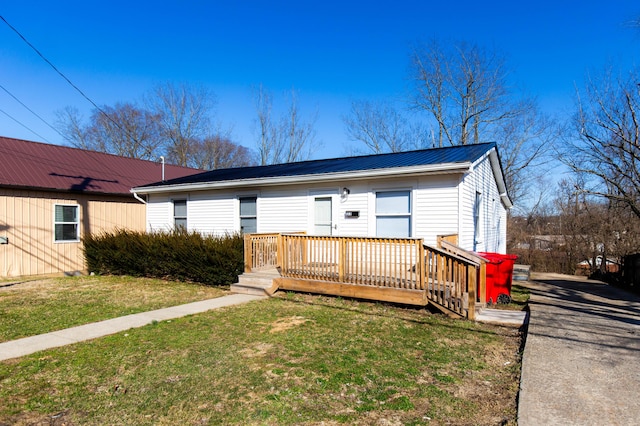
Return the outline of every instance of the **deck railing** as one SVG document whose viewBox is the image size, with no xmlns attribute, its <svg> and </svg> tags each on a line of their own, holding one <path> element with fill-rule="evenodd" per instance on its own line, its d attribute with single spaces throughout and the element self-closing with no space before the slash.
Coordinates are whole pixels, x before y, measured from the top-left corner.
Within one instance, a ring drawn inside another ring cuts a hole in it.
<svg viewBox="0 0 640 426">
<path fill-rule="evenodd" d="M 278 244 L 280 240 L 280 234 L 273 233 L 267 234 L 244 234 L 244 253 L 245 271 L 249 272 L 253 270 L 278 266 L 278 254 L 281 250 L 278 250 Z"/>
<path fill-rule="evenodd" d="M 480 267 L 478 263 L 451 252 L 424 245 L 422 239 L 401 238 L 312 236 L 300 234 L 253 234 L 245 236 L 245 271 L 269 267 L 278 267 L 282 278 L 306 283 L 304 289 L 312 292 L 370 298 L 380 295 L 380 300 L 400 300 L 402 294 L 414 294 L 406 300 L 413 304 L 422 299 L 425 305 L 428 300 L 445 310 L 470 319 L 474 318 Z M 344 284 L 349 285 L 349 291 L 344 293 Z M 394 290 L 393 298 L 388 295 Z M 414 297 L 417 292 L 421 297 Z"/>
<path fill-rule="evenodd" d="M 455 313 L 471 319 L 475 319 L 475 310 L 478 284 L 480 275 L 480 264 L 452 253 L 432 247 L 425 246 L 426 280 L 428 282 L 427 299 Z"/>
<path fill-rule="evenodd" d="M 342 237 L 295 235 L 282 235 L 283 246 L 284 250 L 281 267 L 281 275 L 286 277 L 328 281 L 360 285 L 412 289 L 424 289 L 424 283 L 421 279 L 419 258 L 422 250 L 422 241 L 417 239 L 390 239 L 359 237 Z"/>
</svg>

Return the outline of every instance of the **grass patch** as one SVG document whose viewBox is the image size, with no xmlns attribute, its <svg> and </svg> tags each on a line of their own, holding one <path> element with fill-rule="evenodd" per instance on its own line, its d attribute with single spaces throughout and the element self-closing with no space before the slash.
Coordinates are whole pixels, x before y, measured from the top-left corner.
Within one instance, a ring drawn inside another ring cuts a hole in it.
<svg viewBox="0 0 640 426">
<path fill-rule="evenodd" d="M 513 284 L 511 288 L 511 302 L 507 304 L 503 304 L 499 303 L 491 305 L 491 308 L 510 310 L 516 310 L 520 311 L 525 309 L 528 303 L 530 297 L 530 293 L 529 289 L 523 286 L 517 284 Z"/>
<path fill-rule="evenodd" d="M 191 283 L 171 282 L 162 280 L 125 277 L 113 277 L 83 276 L 41 279 L 26 281 L 16 281 L 16 285 L 7 285 L 0 288 L 0 342 L 62 329 L 116 317 L 220 296 L 226 294 L 225 290 Z"/>
<path fill-rule="evenodd" d="M 389 305 L 316 296 L 286 294 L 281 297 L 222 309 L 170 321 L 164 321 L 99 339 L 0 363 L 0 423 L 19 424 L 37 423 L 146 425 L 193 424 L 244 424 L 255 425 L 320 424 L 515 424 L 519 369 L 519 332 L 514 329 L 483 325 Z"/>
</svg>

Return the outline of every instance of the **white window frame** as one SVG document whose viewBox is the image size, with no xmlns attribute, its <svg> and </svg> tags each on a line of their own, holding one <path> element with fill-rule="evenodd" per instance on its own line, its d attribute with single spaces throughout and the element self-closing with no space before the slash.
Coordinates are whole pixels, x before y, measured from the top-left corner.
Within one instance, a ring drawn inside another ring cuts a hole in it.
<svg viewBox="0 0 640 426">
<path fill-rule="evenodd" d="M 254 194 L 249 194 L 245 195 L 238 195 L 237 199 L 238 201 L 238 221 L 239 219 L 238 228 L 242 234 L 242 219 L 255 219 L 256 227 L 255 233 L 259 232 L 258 231 L 258 222 L 257 218 L 258 214 L 258 196 Z M 255 200 L 255 215 L 242 215 L 241 200 L 243 199 L 251 199 Z"/>
<path fill-rule="evenodd" d="M 411 238 L 414 234 L 413 211 L 413 201 L 414 197 L 412 188 L 401 187 L 399 188 L 382 188 L 373 190 L 372 205 L 372 209 L 374 213 L 374 218 L 373 223 L 375 230 L 374 232 L 376 236 L 380 236 L 378 226 L 378 218 L 383 217 L 399 217 L 408 218 L 409 228 L 407 238 Z M 379 214 L 377 207 L 378 194 L 381 193 L 390 193 L 388 192 L 408 193 L 409 198 L 408 203 L 409 212 L 387 213 Z M 385 238 L 389 236 L 381 236 Z M 402 239 L 406 237 L 398 237 Z"/>
<path fill-rule="evenodd" d="M 185 224 L 184 225 L 184 230 L 188 230 L 188 200 L 185 198 L 176 198 L 171 200 L 172 210 L 172 221 L 173 229 L 178 230 L 179 226 L 176 223 L 176 219 L 184 219 Z M 176 215 L 176 202 L 184 203 L 185 215 Z"/>
<path fill-rule="evenodd" d="M 478 250 L 483 243 L 484 237 L 484 227 L 483 206 L 484 198 L 482 192 L 478 191 L 475 192 L 473 217 L 474 225 L 474 241 L 473 243 L 474 251 Z"/>
<path fill-rule="evenodd" d="M 80 217 L 81 213 L 79 204 L 54 204 L 53 219 L 53 235 L 54 243 L 75 243 L 80 242 L 81 229 L 80 226 Z M 70 207 L 75 208 L 76 212 L 76 221 L 56 221 L 56 214 L 59 207 Z M 66 225 L 76 225 L 76 239 L 57 239 L 57 226 L 63 226 Z"/>
</svg>

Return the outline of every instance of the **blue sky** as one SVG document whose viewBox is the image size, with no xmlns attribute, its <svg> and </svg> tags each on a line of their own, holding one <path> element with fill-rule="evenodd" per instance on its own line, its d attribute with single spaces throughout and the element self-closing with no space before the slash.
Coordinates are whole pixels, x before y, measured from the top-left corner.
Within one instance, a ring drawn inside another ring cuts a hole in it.
<svg viewBox="0 0 640 426">
<path fill-rule="evenodd" d="M 91 99 L 99 105 L 113 105 L 118 102 L 137 101 L 156 84 L 167 81 L 204 85 L 217 95 L 216 118 L 224 128 L 232 128 L 232 140 L 250 148 L 254 146 L 253 125 L 255 114 L 251 88 L 261 84 L 278 98 L 293 87 L 298 91 L 300 107 L 307 118 L 317 111 L 316 136 L 324 145 L 314 158 L 344 156 L 348 144 L 341 116 L 348 113 L 352 99 L 391 99 L 399 102 L 406 96 L 409 55 L 413 43 L 432 39 L 469 41 L 504 53 L 511 71 L 511 83 L 525 89 L 550 113 L 566 114 L 570 111 L 575 86 L 580 86 L 587 70 L 597 71 L 610 62 L 629 70 L 640 57 L 640 29 L 633 29 L 627 24 L 640 16 L 638 0 L 506 2 L 451 1 L 447 2 L 397 0 L 392 2 L 214 1 L 35 1 L 6 2 L 0 9 L 0 14 Z M 93 106 L 81 96 L 12 31 L 0 21 L 0 85 L 50 124 L 56 121 L 56 111 L 71 105 L 88 116 Z M 64 143 L 61 137 L 4 91 L 0 89 L 0 135 L 60 144 Z"/>
</svg>

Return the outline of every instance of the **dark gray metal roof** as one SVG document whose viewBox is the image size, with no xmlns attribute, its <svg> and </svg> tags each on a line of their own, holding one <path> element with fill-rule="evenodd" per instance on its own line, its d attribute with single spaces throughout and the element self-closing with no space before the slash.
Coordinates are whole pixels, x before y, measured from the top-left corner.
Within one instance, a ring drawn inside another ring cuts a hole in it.
<svg viewBox="0 0 640 426">
<path fill-rule="evenodd" d="M 404 152 L 317 160 L 261 166 L 221 169 L 206 172 L 142 186 L 138 188 L 160 187 L 166 186 L 243 180 L 247 179 L 270 178 L 316 175 L 374 170 L 443 164 L 449 164 L 473 162 L 485 155 L 491 149 L 496 147 L 496 143 L 483 143 L 479 144 L 428 149 Z"/>
</svg>

